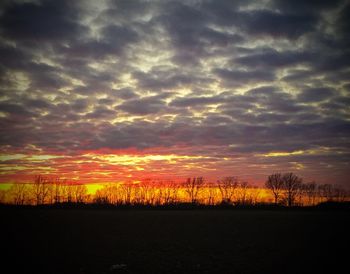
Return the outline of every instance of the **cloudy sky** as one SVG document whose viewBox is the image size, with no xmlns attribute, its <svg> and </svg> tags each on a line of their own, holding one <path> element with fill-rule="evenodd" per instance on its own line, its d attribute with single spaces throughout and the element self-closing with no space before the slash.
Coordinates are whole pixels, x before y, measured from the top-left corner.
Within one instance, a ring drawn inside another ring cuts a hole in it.
<svg viewBox="0 0 350 274">
<path fill-rule="evenodd" d="M 350 1 L 331 0 L 293 1 L 272 0 L 260 1 L 201 0 L 177 1 L 0 1 L 0 183 L 30 181 L 35 174 L 50 174 L 82 182 L 110 182 L 153 178 L 181 180 L 189 176 L 203 176 L 211 180 L 231 174 L 257 184 L 262 184 L 268 175 L 274 172 L 295 172 L 307 181 L 314 180 L 319 183 L 334 183 L 346 185 L 350 177 L 350 60 Z"/>
</svg>

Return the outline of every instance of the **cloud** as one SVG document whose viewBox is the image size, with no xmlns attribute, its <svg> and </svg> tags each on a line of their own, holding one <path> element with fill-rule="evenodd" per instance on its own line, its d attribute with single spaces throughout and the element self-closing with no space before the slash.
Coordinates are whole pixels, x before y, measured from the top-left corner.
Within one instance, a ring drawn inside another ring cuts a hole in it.
<svg viewBox="0 0 350 274">
<path fill-rule="evenodd" d="M 20 105 L 11 103 L 9 102 L 3 102 L 1 103 L 0 104 L 0 109 L 1 111 L 9 114 L 22 116 L 31 115 L 31 111 L 30 113 L 27 109 Z"/>
<path fill-rule="evenodd" d="M 275 79 L 275 75 L 272 71 L 260 70 L 248 70 L 250 71 L 242 70 L 237 70 L 221 69 L 217 68 L 212 71 L 223 80 L 228 83 L 237 84 L 243 83 L 256 82 L 262 82 L 260 81 L 267 82 L 272 81 Z"/>
<path fill-rule="evenodd" d="M 117 112 L 110 109 L 103 107 L 99 107 L 93 110 L 93 111 L 86 114 L 85 117 L 89 119 L 104 119 L 108 118 L 112 119 L 117 117 Z"/>
<path fill-rule="evenodd" d="M 294 66 L 300 64 L 307 64 L 314 60 L 317 58 L 314 54 L 307 52 L 290 51 L 288 50 L 280 52 L 273 49 L 265 50 L 263 51 L 265 52 L 253 54 L 240 57 L 237 58 L 232 61 L 234 64 L 238 64 L 253 68 L 260 67 L 267 68 L 265 67 L 274 68 L 281 68 L 290 66 Z"/>
<path fill-rule="evenodd" d="M 18 41 L 35 42 L 33 43 L 50 41 L 51 42 L 66 41 L 74 38 L 79 34 L 87 30 L 85 28 L 76 22 L 78 15 L 78 11 L 74 5 L 68 1 L 40 1 L 36 3 L 18 3 L 14 2 L 6 6 L 0 18 L 1 32 L 6 37 Z"/>
<path fill-rule="evenodd" d="M 131 99 L 116 107 L 117 110 L 121 110 L 127 112 L 131 114 L 140 115 L 155 114 L 160 111 L 166 107 L 164 103 L 160 98 L 151 96 L 152 97 L 148 97 L 139 99 Z"/>
<path fill-rule="evenodd" d="M 256 10 L 254 11 L 244 12 L 238 15 L 238 24 L 247 32 L 252 35 L 266 35 L 274 37 L 284 37 L 290 39 L 296 39 L 304 34 L 312 31 L 315 29 L 317 22 L 317 18 L 311 15 L 294 14 L 286 13 L 280 13 L 268 10 Z"/>
<path fill-rule="evenodd" d="M 341 2 L 344 2 L 341 0 L 323 0 L 317 1 L 319 0 L 303 1 L 301 0 L 291 1 L 275 0 L 271 2 L 273 2 L 273 6 L 283 11 L 287 11 L 295 13 L 318 13 L 321 11 L 330 10 L 338 7 Z"/>
<path fill-rule="evenodd" d="M 170 106 L 181 107 L 189 107 L 199 105 L 201 105 L 216 104 L 221 103 L 225 101 L 225 98 L 222 98 L 218 96 L 216 97 L 194 97 L 178 98 L 171 101 Z"/>
<path fill-rule="evenodd" d="M 330 98 L 331 97 L 336 93 L 334 89 L 323 87 L 325 88 L 311 88 L 303 90 L 298 96 L 298 99 L 303 102 L 316 102 L 323 101 Z"/>
<path fill-rule="evenodd" d="M 349 1 L 240 1 L 218 0 L 180 1 L 107 1 L 97 4 L 93 1 L 50 1 L 5 1 L 0 7 L 0 127 L 4 133 L 0 135 L 0 150 L 4 153 L 31 153 L 34 147 L 39 151 L 73 155 L 84 153 L 91 150 L 106 150 L 123 151 L 128 150 L 191 154 L 210 157 L 194 163 L 204 170 L 222 166 L 230 170 L 241 160 L 247 166 L 255 166 L 260 174 L 266 172 L 264 165 L 284 168 L 294 164 L 269 157 L 255 156 L 269 153 L 323 150 L 324 154 L 294 155 L 293 161 L 300 161 L 311 172 L 323 174 L 321 163 L 337 166 L 345 173 L 344 163 L 348 162 L 349 134 L 349 46 L 348 29 Z M 331 169 L 332 179 L 338 171 Z"/>
</svg>

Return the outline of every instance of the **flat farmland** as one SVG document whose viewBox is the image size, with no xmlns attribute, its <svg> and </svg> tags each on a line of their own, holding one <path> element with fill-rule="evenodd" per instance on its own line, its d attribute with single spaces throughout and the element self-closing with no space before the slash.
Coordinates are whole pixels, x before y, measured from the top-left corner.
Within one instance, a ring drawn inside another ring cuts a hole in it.
<svg viewBox="0 0 350 274">
<path fill-rule="evenodd" d="M 178 210 L 140 209 L 64 209 L 42 208 L 0 208 L 1 230 L 2 268 L 9 269 L 5 273 L 84 273 L 88 274 L 119 273 L 317 273 L 338 272 L 344 267 L 349 267 L 349 210 L 303 210 L 213 209 Z"/>
</svg>

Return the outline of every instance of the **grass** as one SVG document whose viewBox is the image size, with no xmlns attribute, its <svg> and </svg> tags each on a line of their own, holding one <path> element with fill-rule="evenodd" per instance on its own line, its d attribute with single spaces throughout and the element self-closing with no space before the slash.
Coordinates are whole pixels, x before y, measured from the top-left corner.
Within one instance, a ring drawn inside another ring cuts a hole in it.
<svg viewBox="0 0 350 274">
<path fill-rule="evenodd" d="M 1 226 L 1 246 L 6 254 L 2 258 L 2 266 L 10 269 L 7 273 L 124 273 L 323 273 L 336 272 L 344 266 L 349 267 L 345 260 L 348 255 L 349 241 L 349 212 L 345 210 L 289 210 L 275 209 L 271 210 L 209 209 L 180 210 L 134 209 L 124 210 L 110 209 L 0 208 Z M 111 269 L 111 265 L 118 265 L 116 269 Z"/>
</svg>

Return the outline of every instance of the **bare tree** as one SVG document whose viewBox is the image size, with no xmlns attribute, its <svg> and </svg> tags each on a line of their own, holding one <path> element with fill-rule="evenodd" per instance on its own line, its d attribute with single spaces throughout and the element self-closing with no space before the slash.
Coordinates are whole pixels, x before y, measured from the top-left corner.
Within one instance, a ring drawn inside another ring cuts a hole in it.
<svg viewBox="0 0 350 274">
<path fill-rule="evenodd" d="M 149 179 L 144 180 L 146 181 L 141 182 L 141 183 L 138 188 L 139 197 L 139 201 L 138 202 L 142 204 L 153 205 L 155 204 L 155 202 L 157 194 L 156 187 L 153 185 L 157 183 L 155 182 L 153 182 Z"/>
<path fill-rule="evenodd" d="M 106 195 L 105 191 L 102 189 L 98 189 L 95 193 L 93 200 L 93 203 L 100 204 L 101 204 L 105 205 L 110 203 L 108 197 Z"/>
<path fill-rule="evenodd" d="M 238 187 L 238 181 L 237 177 L 231 176 L 229 177 L 225 177 L 219 181 L 218 182 L 218 187 L 221 195 L 221 199 L 223 203 L 232 203 L 233 198 L 236 190 Z"/>
<path fill-rule="evenodd" d="M 276 205 L 279 201 L 279 199 L 283 191 L 283 179 L 282 174 L 278 173 L 276 173 L 271 175 L 270 175 L 265 183 L 265 187 L 270 190 L 271 190 L 274 196 L 275 203 Z"/>
<path fill-rule="evenodd" d="M 247 204 L 251 204 L 252 202 L 252 201 L 251 197 L 248 197 L 249 182 L 240 182 L 238 191 L 237 200 L 238 204 L 246 205 Z"/>
<path fill-rule="evenodd" d="M 206 184 L 207 204 L 210 205 L 214 205 L 215 203 L 215 199 L 217 195 L 217 192 L 218 186 L 214 184 L 214 186 L 212 183 L 208 183 Z"/>
<path fill-rule="evenodd" d="M 126 183 L 122 185 L 122 190 L 124 198 L 124 203 L 128 205 L 131 204 L 132 200 L 132 196 L 134 187 L 134 185 L 130 183 Z"/>
<path fill-rule="evenodd" d="M 61 181 L 59 177 L 56 177 L 53 182 L 53 191 L 54 199 L 54 203 L 60 203 L 62 198 L 62 184 L 65 183 Z"/>
<path fill-rule="evenodd" d="M 296 195 L 297 195 L 300 190 L 300 187 L 302 183 L 302 179 L 300 178 L 296 175 L 292 173 L 287 173 L 282 176 L 283 181 L 283 185 L 284 193 L 287 204 L 289 207 L 293 205 L 295 200 Z"/>
<path fill-rule="evenodd" d="M 186 182 L 183 184 L 185 191 L 187 194 L 191 203 L 193 204 L 198 202 L 199 193 L 202 191 L 204 183 L 204 181 L 203 177 L 196 177 L 192 178 L 188 178 Z"/>
<path fill-rule="evenodd" d="M 38 205 L 44 204 L 49 193 L 49 189 L 48 184 L 49 186 L 49 181 L 44 177 L 42 175 L 38 175 L 37 177 L 36 175 L 34 182 L 31 186 L 31 192 L 33 195 L 34 196 L 35 204 Z"/>
<path fill-rule="evenodd" d="M 333 199 L 333 186 L 330 184 L 323 184 L 318 186 L 318 193 L 320 198 L 325 201 L 332 201 Z"/>
<path fill-rule="evenodd" d="M 80 185 L 73 185 L 71 186 L 74 199 L 76 203 L 82 203 L 84 202 L 87 195 L 87 187 L 84 185 L 78 184 Z"/>
<path fill-rule="evenodd" d="M 4 190 L 0 190 L 0 204 L 5 203 L 5 201 L 6 193 L 9 191 Z"/>
<path fill-rule="evenodd" d="M 348 195 L 347 191 L 343 188 L 338 186 L 339 187 L 335 187 L 333 193 L 334 193 L 333 195 L 334 199 L 338 202 L 345 202 L 348 196 Z"/>
<path fill-rule="evenodd" d="M 61 186 L 62 201 L 66 202 L 71 203 L 73 202 L 73 198 L 72 185 L 69 183 L 65 181 Z"/>
<path fill-rule="evenodd" d="M 162 193 L 164 204 L 172 204 L 177 203 L 178 199 L 179 184 L 177 184 L 173 182 L 168 182 L 163 185 Z"/>
<path fill-rule="evenodd" d="M 316 191 L 316 184 L 315 182 L 312 182 L 304 184 L 304 191 L 306 195 L 308 198 L 308 204 L 311 205 L 315 205 Z"/>
<path fill-rule="evenodd" d="M 21 205 L 25 204 L 27 197 L 27 186 L 26 184 L 18 183 L 14 183 L 9 190 L 10 197 L 11 195 L 13 199 L 13 203 L 16 205 Z"/>
<path fill-rule="evenodd" d="M 250 188 L 249 195 L 249 199 L 251 202 L 251 204 L 258 204 L 259 200 L 259 197 L 261 193 L 259 188 L 256 186 L 251 186 Z"/>
</svg>

